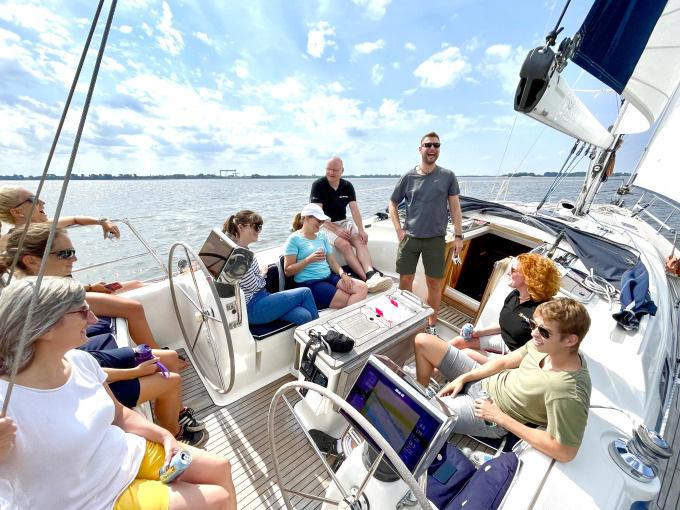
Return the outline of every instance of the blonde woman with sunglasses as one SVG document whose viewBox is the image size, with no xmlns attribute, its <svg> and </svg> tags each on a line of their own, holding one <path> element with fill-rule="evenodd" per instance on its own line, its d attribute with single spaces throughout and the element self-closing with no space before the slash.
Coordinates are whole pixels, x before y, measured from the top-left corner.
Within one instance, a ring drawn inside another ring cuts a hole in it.
<svg viewBox="0 0 680 510">
<path fill-rule="evenodd" d="M 4 224 L 8 224 L 15 228 L 30 223 L 50 222 L 44 209 L 45 202 L 36 198 L 35 194 L 25 188 L 13 186 L 1 186 L 0 191 L 0 220 L 3 224 L 2 234 L 6 234 Z M 110 234 L 119 239 L 120 235 L 118 227 L 112 222 L 105 218 L 96 218 L 88 216 L 70 216 L 59 218 L 58 227 L 67 227 L 75 225 L 101 225 L 105 239 Z"/>
</svg>

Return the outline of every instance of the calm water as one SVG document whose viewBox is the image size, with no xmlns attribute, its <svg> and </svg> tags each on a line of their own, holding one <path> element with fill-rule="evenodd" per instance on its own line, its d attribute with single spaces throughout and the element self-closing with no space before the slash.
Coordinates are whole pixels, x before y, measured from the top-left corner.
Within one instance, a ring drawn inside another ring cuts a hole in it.
<svg viewBox="0 0 680 510">
<path fill-rule="evenodd" d="M 70 183 L 62 215 L 86 215 L 112 218 L 128 218 L 165 263 L 172 242 L 183 241 L 198 250 L 212 227 L 220 227 L 225 219 L 234 212 L 247 207 L 258 212 L 264 217 L 264 228 L 258 244 L 253 247 L 257 250 L 281 244 L 288 235 L 292 217 L 308 200 L 310 186 L 314 179 L 267 179 L 120 181 L 74 181 Z M 143 252 L 144 248 L 125 226 L 121 226 L 122 239 L 118 242 L 103 240 L 100 227 L 70 229 L 70 233 L 78 253 L 78 266 L 83 267 L 104 260 L 111 260 Z M 144 279 L 161 273 L 149 256 L 79 273 L 78 278 L 82 281 L 129 279 L 133 278 Z M 384 210 L 397 178 L 363 178 L 353 180 L 360 208 L 364 216 Z M 541 200 L 554 179 L 543 177 L 523 177 L 512 179 L 505 199 L 531 202 Z M 495 199 L 499 185 L 490 178 L 461 178 L 461 190 L 464 195 L 487 199 Z M 552 196 L 551 201 L 565 198 L 574 200 L 583 181 L 579 178 L 566 180 Z M 45 186 L 43 193 L 48 215 L 52 218 L 62 183 L 50 180 Z M 612 192 L 623 181 L 614 179 L 604 186 L 599 201 L 608 202 Z M 22 184 L 33 190 L 37 187 L 37 182 L 31 181 Z M 626 198 L 627 205 L 632 205 L 637 198 L 631 195 Z M 17 183 L 0 181 L 0 185 Z"/>
</svg>

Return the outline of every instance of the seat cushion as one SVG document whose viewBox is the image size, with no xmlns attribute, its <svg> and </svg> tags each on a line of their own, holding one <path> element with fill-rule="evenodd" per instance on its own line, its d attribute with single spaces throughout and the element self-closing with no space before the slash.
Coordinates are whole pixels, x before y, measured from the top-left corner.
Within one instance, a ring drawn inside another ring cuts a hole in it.
<svg viewBox="0 0 680 510">
<path fill-rule="evenodd" d="M 257 325 L 249 325 L 250 332 L 255 340 L 260 340 L 295 326 L 294 324 L 283 320 L 276 320 L 269 323 Z"/>
</svg>

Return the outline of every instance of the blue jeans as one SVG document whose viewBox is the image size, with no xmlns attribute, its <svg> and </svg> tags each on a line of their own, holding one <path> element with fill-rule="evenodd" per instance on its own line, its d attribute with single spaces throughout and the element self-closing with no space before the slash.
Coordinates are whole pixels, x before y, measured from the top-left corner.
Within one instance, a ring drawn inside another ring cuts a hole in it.
<svg viewBox="0 0 680 510">
<path fill-rule="evenodd" d="M 307 288 L 298 288 L 270 294 L 264 289 L 256 293 L 247 304 L 249 324 L 263 324 L 271 322 L 277 319 L 282 319 L 298 325 L 309 322 L 319 317 L 311 290 Z"/>
</svg>

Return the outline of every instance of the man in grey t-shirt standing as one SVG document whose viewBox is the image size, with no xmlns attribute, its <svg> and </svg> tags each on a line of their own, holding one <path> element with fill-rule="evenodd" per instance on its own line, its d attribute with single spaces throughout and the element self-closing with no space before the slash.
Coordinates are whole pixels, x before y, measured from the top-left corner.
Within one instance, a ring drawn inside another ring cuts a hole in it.
<svg viewBox="0 0 680 510">
<path fill-rule="evenodd" d="M 436 133 L 430 132 L 421 139 L 419 150 L 421 157 L 421 163 L 405 174 L 398 182 L 391 196 L 389 206 L 389 214 L 396 231 L 399 242 L 396 265 L 396 269 L 400 276 L 400 288 L 411 292 L 418 260 L 422 254 L 428 292 L 427 302 L 435 312 L 429 319 L 428 333 L 436 334 L 437 315 L 441 300 L 442 283 L 445 267 L 445 238 L 449 212 L 454 226 L 454 256 L 458 255 L 462 248 L 462 215 L 459 199 L 459 186 L 456 178 L 452 171 L 440 167 L 435 164 L 440 154 L 440 138 Z M 406 216 L 403 228 L 399 219 L 397 208 L 403 199 L 406 204 Z"/>
</svg>

